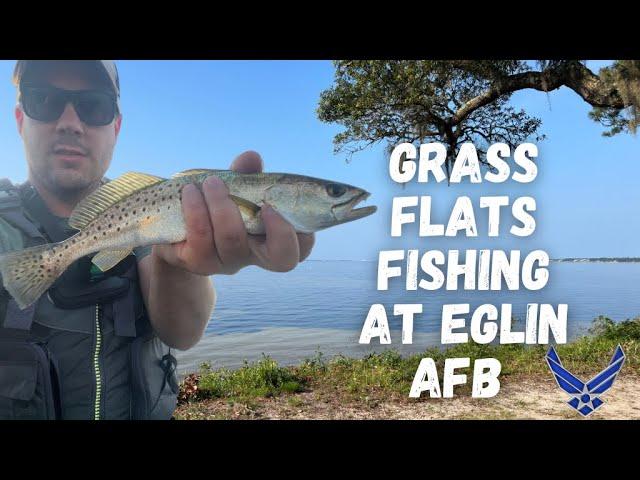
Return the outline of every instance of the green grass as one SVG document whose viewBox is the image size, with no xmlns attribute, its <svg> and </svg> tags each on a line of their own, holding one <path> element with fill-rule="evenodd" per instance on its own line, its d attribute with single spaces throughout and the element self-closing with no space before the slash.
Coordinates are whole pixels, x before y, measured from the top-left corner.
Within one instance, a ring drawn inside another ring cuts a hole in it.
<svg viewBox="0 0 640 480">
<path fill-rule="evenodd" d="M 260 361 L 250 364 L 246 362 L 244 366 L 236 370 L 222 369 L 212 371 L 209 365 L 203 364 L 200 369 L 200 377 L 198 383 L 198 391 L 197 395 L 198 399 L 213 398 L 248 399 L 258 397 L 266 397 L 278 395 L 282 393 L 294 393 L 302 390 L 302 384 L 289 369 L 278 366 L 277 362 L 265 356 Z"/>
<path fill-rule="evenodd" d="M 326 394 L 337 394 L 342 398 L 372 402 L 375 398 L 395 396 L 406 398 L 421 358 L 433 357 L 441 377 L 445 358 L 470 357 L 472 366 L 476 358 L 497 358 L 502 366 L 501 377 L 512 375 L 533 375 L 550 373 L 543 357 L 548 349 L 548 345 L 483 345 L 469 343 L 454 346 L 447 349 L 432 348 L 419 355 L 403 357 L 396 351 L 390 350 L 369 355 L 360 359 L 339 356 L 327 361 L 320 352 L 296 366 L 282 367 L 265 355 L 259 362 L 248 363 L 236 370 L 222 369 L 212 370 L 207 364 L 200 367 L 197 394 L 190 397 L 190 401 L 211 398 L 225 398 L 231 401 L 247 402 L 252 399 L 296 393 L 311 388 Z M 558 346 L 557 351 L 565 367 L 579 375 L 593 374 L 607 365 L 617 345 L 621 344 L 627 357 L 623 373 L 640 374 L 640 317 L 616 323 L 605 317 L 599 317 L 594 320 L 589 335 L 568 344 Z"/>
</svg>

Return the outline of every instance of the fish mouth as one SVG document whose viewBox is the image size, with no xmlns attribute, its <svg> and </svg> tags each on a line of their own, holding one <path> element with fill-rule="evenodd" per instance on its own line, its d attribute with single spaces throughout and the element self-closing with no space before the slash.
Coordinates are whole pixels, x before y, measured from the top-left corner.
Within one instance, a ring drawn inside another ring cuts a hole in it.
<svg viewBox="0 0 640 480">
<path fill-rule="evenodd" d="M 331 210 L 334 217 L 338 222 L 342 223 L 366 217 L 376 212 L 378 207 L 374 206 L 368 206 L 354 209 L 355 206 L 369 198 L 370 194 L 365 191 L 350 200 L 333 206 Z"/>
</svg>

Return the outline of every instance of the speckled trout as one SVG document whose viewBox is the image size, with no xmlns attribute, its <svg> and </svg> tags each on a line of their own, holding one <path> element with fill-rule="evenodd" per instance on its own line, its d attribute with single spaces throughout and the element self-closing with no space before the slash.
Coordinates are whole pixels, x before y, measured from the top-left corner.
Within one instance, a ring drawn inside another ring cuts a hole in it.
<svg viewBox="0 0 640 480">
<path fill-rule="evenodd" d="M 35 302 L 74 261 L 84 256 L 97 252 L 91 261 L 102 271 L 108 271 L 130 254 L 133 248 L 147 245 L 176 243 L 186 239 L 186 231 L 181 204 L 182 187 L 191 182 L 200 188 L 207 177 L 213 175 L 218 177 L 227 185 L 231 199 L 237 204 L 248 234 L 264 234 L 260 211 L 263 204 L 269 204 L 300 233 L 311 233 L 333 226 L 362 218 L 376 212 L 376 206 L 353 208 L 369 197 L 369 193 L 354 186 L 300 175 L 277 173 L 240 174 L 229 170 L 208 170 L 198 169 L 181 172 L 168 179 L 141 173 L 127 173 L 107 183 L 78 203 L 67 222 L 79 232 L 66 240 L 13 252 L 0 256 L 0 270 L 5 288 L 23 309 Z"/>
</svg>

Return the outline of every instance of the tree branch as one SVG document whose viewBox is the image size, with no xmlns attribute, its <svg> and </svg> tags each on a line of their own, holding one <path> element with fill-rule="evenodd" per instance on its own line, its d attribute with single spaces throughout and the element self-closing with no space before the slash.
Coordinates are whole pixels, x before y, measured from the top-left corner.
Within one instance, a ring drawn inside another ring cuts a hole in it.
<svg viewBox="0 0 640 480">
<path fill-rule="evenodd" d="M 462 122 L 474 111 L 497 100 L 500 96 L 524 89 L 532 89 L 547 92 L 566 86 L 574 91 L 585 101 L 595 107 L 625 108 L 626 106 L 617 91 L 604 84 L 599 77 L 578 61 L 570 61 L 543 71 L 534 71 L 519 73 L 494 79 L 492 86 L 486 91 L 465 103 L 449 120 L 453 126 Z"/>
</svg>

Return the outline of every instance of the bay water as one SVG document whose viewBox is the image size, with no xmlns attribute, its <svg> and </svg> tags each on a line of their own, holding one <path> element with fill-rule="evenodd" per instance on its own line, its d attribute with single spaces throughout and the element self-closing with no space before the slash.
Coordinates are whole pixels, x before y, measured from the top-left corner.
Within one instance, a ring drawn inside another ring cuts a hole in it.
<svg viewBox="0 0 640 480">
<path fill-rule="evenodd" d="M 185 352 L 177 352 L 179 374 L 196 371 L 201 363 L 207 362 L 214 368 L 235 368 L 247 361 L 255 361 L 267 355 L 284 365 L 296 364 L 305 359 L 320 355 L 326 359 L 339 354 L 356 357 L 391 348 L 403 354 L 419 353 L 430 347 L 440 345 L 442 304 L 470 303 L 472 313 L 475 307 L 487 303 L 497 306 L 506 303 L 513 304 L 513 316 L 523 322 L 527 303 L 568 304 L 568 339 L 587 334 L 593 318 L 603 314 L 617 321 L 640 315 L 640 263 L 551 262 L 549 283 L 540 291 L 530 291 L 521 286 L 519 290 L 481 291 L 449 291 L 442 289 L 435 291 L 406 291 L 404 277 L 390 279 L 389 291 L 376 291 L 377 261 L 319 261 L 307 260 L 289 273 L 269 272 L 256 267 L 249 267 L 231 276 L 217 276 L 213 278 L 218 297 L 217 304 L 203 339 L 193 348 Z M 357 340 L 370 307 L 374 302 L 386 305 L 391 332 L 391 345 L 381 345 L 375 337 L 369 345 L 360 345 Z M 413 342 L 410 346 L 401 344 L 401 317 L 393 316 L 393 305 L 401 303 L 423 303 L 423 313 L 415 316 Z M 516 323 L 513 330 L 523 331 L 523 326 Z"/>
</svg>

